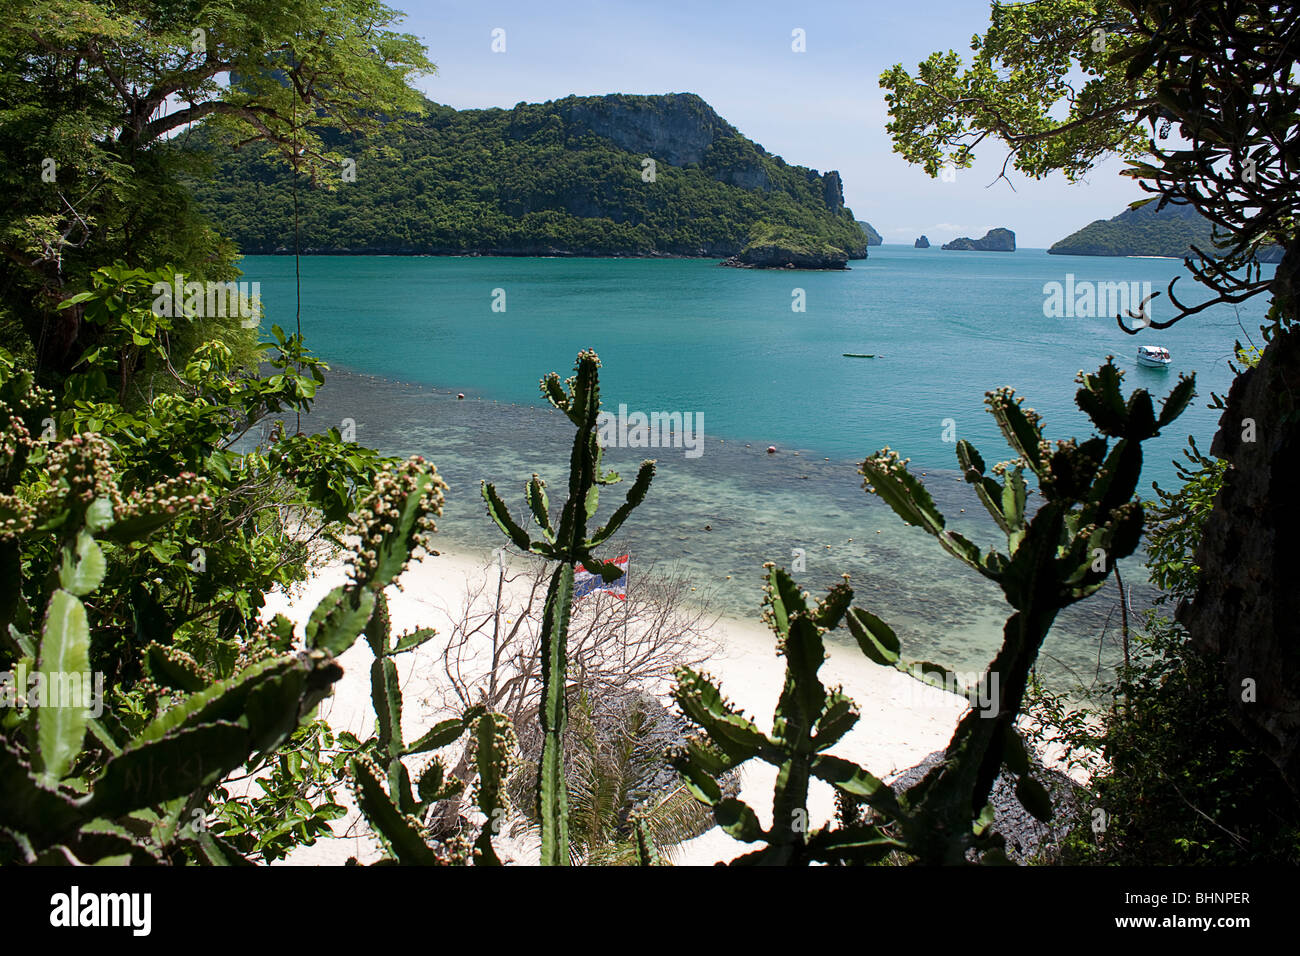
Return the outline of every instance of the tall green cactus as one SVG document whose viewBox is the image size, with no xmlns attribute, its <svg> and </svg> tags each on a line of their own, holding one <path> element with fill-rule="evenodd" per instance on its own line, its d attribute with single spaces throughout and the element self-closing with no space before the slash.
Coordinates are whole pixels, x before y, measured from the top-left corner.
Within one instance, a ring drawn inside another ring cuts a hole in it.
<svg viewBox="0 0 1300 956">
<path fill-rule="evenodd" d="M 736 861 L 798 863 L 814 859 L 869 860 L 896 847 L 926 863 L 962 863 L 973 850 L 987 862 L 1006 861 L 992 830 L 988 794 L 1004 766 L 1018 777 L 1017 794 L 1028 810 L 1046 820 L 1052 812 L 1048 795 L 1029 775 L 1028 755 L 1014 725 L 1038 650 L 1060 610 L 1100 589 L 1116 563 L 1137 549 L 1144 513 L 1134 495 L 1142 464 L 1141 444 L 1178 418 L 1194 395 L 1194 378 L 1181 378 L 1156 416 L 1149 393 L 1139 388 L 1125 401 L 1119 387 L 1123 374 L 1109 361 L 1094 374 L 1079 373 L 1076 401 L 1101 434 L 1085 441 L 1046 442 L 1038 416 L 1005 388 L 988 393 L 986 403 L 1018 459 L 993 467 L 1001 482 L 987 476 L 984 460 L 966 440 L 957 444 L 957 456 L 965 476 L 1007 540 L 1007 551 L 984 553 L 967 538 L 949 528 L 924 486 L 889 448 L 862 462 L 865 488 L 885 500 L 906 523 L 926 529 L 952 555 L 999 585 L 1014 612 L 1005 624 L 1003 645 L 983 675 L 992 698 L 962 718 L 939 765 L 899 796 L 858 767 L 821 753 L 857 720 L 851 700 L 824 691 L 815 676 L 825 654 L 820 634 L 842 620 L 868 658 L 953 690 L 951 677 L 940 665 L 904 659 L 898 637 L 888 625 L 865 610 L 848 607 L 852 592 L 841 585 L 812 610 L 782 571 L 772 570 L 768 585 L 769 617 L 787 660 L 787 677 L 771 735 L 765 735 L 726 704 L 717 688 L 689 670 L 680 675 L 677 697 L 685 713 L 705 730 L 709 741 L 695 741 L 674 760 L 698 798 L 713 806 L 716 819 L 738 839 L 766 841 L 767 848 Z M 803 837 L 789 825 L 803 808 L 809 772 L 875 811 L 874 822 Z M 772 830 L 763 832 L 750 808 L 721 796 L 718 775 L 755 756 L 779 766 Z M 1030 513 L 1025 469 L 1034 474 L 1043 503 Z"/>
<path fill-rule="evenodd" d="M 549 582 L 542 620 L 541 643 L 543 690 L 539 715 L 543 736 L 537 799 L 541 828 L 541 858 L 543 865 L 568 865 L 569 859 L 567 828 L 567 792 L 563 763 L 563 739 L 567 722 L 567 638 L 573 596 L 574 566 L 579 563 L 611 582 L 623 574 L 616 564 L 596 558 L 591 552 L 613 535 L 645 497 L 655 472 L 654 461 L 643 462 L 623 504 L 612 514 L 606 524 L 588 535 L 588 523 L 596 515 L 600 487 L 621 481 L 617 472 L 603 472 L 598 434 L 600 408 L 598 356 L 592 351 L 584 351 L 577 356 L 574 375 L 563 383 L 553 372 L 541 380 L 541 392 L 550 404 L 566 414 L 576 429 L 571 452 L 568 494 L 557 525 L 552 522 L 544 481 L 535 473 L 525 487 L 525 500 L 541 535 L 535 539 L 514 519 L 493 485 L 484 481 L 482 492 L 490 517 L 518 549 L 558 562 Z"/>
<path fill-rule="evenodd" d="M 1017 794 L 1028 810 L 1041 817 L 1051 817 L 1050 801 L 1043 788 L 1029 777 L 1027 756 L 1014 726 L 1037 654 L 1059 611 L 1101 589 L 1117 562 L 1132 554 L 1140 542 L 1144 512 L 1135 494 L 1142 464 L 1142 444 L 1183 413 L 1194 394 L 1194 378 L 1181 377 L 1156 416 L 1148 391 L 1136 388 L 1126 403 L 1120 388 L 1122 374 L 1109 359 L 1095 374 L 1078 373 L 1076 401 L 1101 434 L 1078 444 L 1073 440 L 1050 443 L 1043 438 L 1040 418 L 1006 387 L 987 394 L 986 403 L 1018 460 L 994 467 L 1002 482 L 987 477 L 984 460 L 967 441 L 958 442 L 957 455 L 965 477 L 1007 540 L 1007 551 L 984 553 L 960 535 L 948 529 L 925 488 L 888 449 L 862 463 L 865 488 L 881 496 L 905 522 L 927 529 L 949 553 L 998 584 L 1015 612 L 1005 624 L 1002 646 L 985 672 L 985 687 L 996 691 L 991 708 L 973 709 L 961 720 L 941 763 L 910 789 L 913 807 L 922 809 L 930 825 L 910 833 L 913 854 L 928 862 L 960 863 L 971 844 L 971 820 L 979 817 L 1003 764 L 1018 776 Z M 878 648 L 882 633 L 869 618 L 851 611 L 848 626 L 865 650 Z M 1035 476 L 1043 503 L 1032 515 L 1027 512 L 1026 468 Z"/>
</svg>

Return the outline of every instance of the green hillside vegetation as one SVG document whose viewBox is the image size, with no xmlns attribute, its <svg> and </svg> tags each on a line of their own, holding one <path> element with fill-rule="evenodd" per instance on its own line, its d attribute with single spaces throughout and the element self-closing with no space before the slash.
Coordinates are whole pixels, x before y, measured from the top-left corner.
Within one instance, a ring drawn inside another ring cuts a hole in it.
<svg viewBox="0 0 1300 956">
<path fill-rule="evenodd" d="M 1158 203 L 1152 202 L 1134 209 L 1129 209 L 1108 220 L 1097 220 L 1051 246 L 1049 254 L 1101 256 L 1163 256 L 1180 258 L 1189 255 L 1193 244 L 1208 253 L 1213 251 L 1212 224 L 1189 205 L 1168 205 L 1157 211 Z M 1260 251 L 1260 261 L 1279 261 L 1280 248 L 1272 246 Z"/>
<path fill-rule="evenodd" d="M 576 97 L 508 109 L 458 110 L 429 103 L 427 116 L 380 138 L 382 152 L 367 153 L 344 137 L 330 144 L 339 154 L 356 158 L 355 181 L 318 182 L 315 187 L 300 177 L 302 250 L 312 252 L 451 254 L 466 253 L 725 257 L 739 252 L 756 222 L 780 223 L 810 243 L 833 246 L 853 259 L 866 256 L 866 238 L 843 203 L 839 175 L 790 165 L 738 133 L 696 95 Z M 214 130 L 200 130 L 215 160 L 214 178 L 193 183 L 200 205 L 245 253 L 279 253 L 293 250 L 292 174 L 270 160 L 265 147 L 231 150 Z M 647 158 L 655 160 L 652 182 L 648 179 Z"/>
</svg>

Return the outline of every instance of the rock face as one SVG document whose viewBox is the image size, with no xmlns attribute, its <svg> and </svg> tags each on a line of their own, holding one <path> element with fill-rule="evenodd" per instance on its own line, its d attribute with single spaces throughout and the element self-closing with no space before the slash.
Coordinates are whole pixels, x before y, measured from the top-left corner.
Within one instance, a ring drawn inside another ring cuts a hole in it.
<svg viewBox="0 0 1300 956">
<path fill-rule="evenodd" d="M 839 172 L 832 170 L 823 175 L 823 194 L 826 207 L 833 213 L 837 213 L 844 209 L 843 188 Z"/>
<path fill-rule="evenodd" d="M 996 778 L 989 799 L 995 811 L 993 829 L 1005 838 L 1007 857 L 1016 863 L 1023 864 L 1036 857 L 1049 862 L 1058 850 L 1061 840 L 1069 831 L 1081 808 L 1083 789 L 1066 775 L 1047 768 L 1031 757 L 1030 775 L 1048 790 L 1054 811 L 1052 819 L 1047 823 L 1040 822 L 1025 809 L 1015 794 L 1016 777 L 1005 770 Z M 919 764 L 902 772 L 889 783 L 897 793 L 921 779 L 944 757 L 943 751 L 936 751 L 928 756 Z"/>
<path fill-rule="evenodd" d="M 584 128 L 626 150 L 643 153 L 675 167 L 701 162 L 716 138 L 737 135 L 737 130 L 720 118 L 706 102 L 695 94 L 679 93 L 640 98 L 616 96 L 574 98 L 567 105 L 567 122 L 575 127 Z"/>
<path fill-rule="evenodd" d="M 766 171 L 760 164 L 755 163 L 732 167 L 715 173 L 713 178 L 721 182 L 742 188 L 770 191 L 772 187 L 770 179 Z"/>
<path fill-rule="evenodd" d="M 1300 588 L 1295 587 L 1295 540 L 1300 531 L 1300 497 L 1295 493 L 1295 475 L 1300 472 L 1300 401 L 1300 330 L 1276 332 L 1255 368 L 1246 370 L 1233 382 L 1210 453 L 1230 463 L 1194 559 L 1203 571 L 1194 601 L 1178 608 L 1177 619 L 1187 627 L 1194 645 L 1220 662 L 1223 686 L 1236 728 L 1275 763 L 1292 791 L 1300 795 L 1300 644 L 1296 639 L 1300 610 Z M 1279 292 L 1284 286 L 1300 287 L 1294 268 L 1284 261 L 1274 286 Z"/>
<path fill-rule="evenodd" d="M 942 245 L 942 250 L 975 251 L 1015 252 L 1015 233 L 1008 229 L 999 227 L 989 230 L 983 238 L 977 240 L 963 237 Z"/>
<path fill-rule="evenodd" d="M 922 249 L 926 249 L 930 248 L 930 243 L 928 239 L 924 234 L 914 241 L 914 248 Z"/>
<path fill-rule="evenodd" d="M 880 245 L 884 242 L 882 237 L 869 222 L 859 220 L 855 221 L 867 237 L 867 246 L 873 246 Z"/>
</svg>

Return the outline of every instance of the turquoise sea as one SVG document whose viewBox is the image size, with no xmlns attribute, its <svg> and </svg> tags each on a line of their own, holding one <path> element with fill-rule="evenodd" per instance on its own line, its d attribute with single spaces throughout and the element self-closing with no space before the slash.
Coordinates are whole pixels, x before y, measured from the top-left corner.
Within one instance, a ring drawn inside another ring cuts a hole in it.
<svg viewBox="0 0 1300 956">
<path fill-rule="evenodd" d="M 1211 309 L 1164 331 L 1127 336 L 1110 317 L 1046 317 L 1044 286 L 1049 282 L 1145 283 L 1160 292 L 1184 267 L 1176 260 L 1069 257 L 1022 249 L 1014 253 L 947 252 L 886 245 L 844 273 L 720 269 L 714 261 L 467 257 L 303 257 L 302 329 L 310 347 L 334 366 L 306 429 L 355 422 L 356 440 L 395 454 L 421 453 L 435 462 L 452 486 L 441 530 L 449 544 L 487 550 L 503 540 L 483 512 L 478 482 L 490 479 L 522 506 L 522 484 L 534 470 L 558 485 L 565 479 L 570 428 L 540 397 L 536 383 L 549 370 L 568 375 L 578 350 L 594 347 L 602 359 L 602 393 L 607 407 L 701 415 L 706 439 L 697 458 L 677 448 L 611 450 L 606 457 L 629 478 L 641 457 L 657 457 L 660 470 L 649 499 L 629 523 L 617 547 L 633 554 L 632 575 L 652 564 L 672 565 L 692 575 L 712 608 L 741 617 L 757 614 L 762 561 L 790 564 L 802 549 L 807 569 L 796 577 L 816 591 L 849 572 L 861 603 L 895 625 L 909 652 L 967 670 L 983 666 L 997 645 L 1007 608 L 995 586 L 945 555 L 925 533 L 905 526 L 862 488 L 856 463 L 887 444 L 911 459 L 956 527 L 985 545 L 997 543 L 991 524 L 955 471 L 953 435 L 973 441 L 991 464 L 1010 455 L 982 402 L 987 389 L 1011 384 L 1044 416 L 1048 437 L 1086 436 L 1086 420 L 1073 404 L 1075 374 L 1115 355 L 1128 385 L 1164 396 L 1181 372 L 1197 372 L 1199 397 L 1171 431 L 1149 444 L 1143 487 L 1175 484 L 1173 464 L 1190 433 L 1207 450 L 1219 414 L 1206 408 L 1211 392 L 1226 393 L 1233 340 L 1258 340 L 1265 302 Z M 1117 596 L 1110 588 L 1063 615 L 1045 651 L 1045 668 L 1087 681 L 1116 654 Z M 244 278 L 260 282 L 267 325 L 294 326 L 293 257 L 247 257 Z M 1132 358 L 1139 343 L 1166 345 L 1175 359 L 1171 370 L 1141 369 Z M 1136 557 L 1124 567 L 1126 581 L 1138 584 L 1135 605 L 1150 598 Z M 1171 314 L 1163 294 L 1148 309 L 1157 321 Z M 1177 286 L 1181 299 L 1198 301 L 1187 277 Z M 873 359 L 844 358 L 844 352 L 875 354 Z"/>
</svg>

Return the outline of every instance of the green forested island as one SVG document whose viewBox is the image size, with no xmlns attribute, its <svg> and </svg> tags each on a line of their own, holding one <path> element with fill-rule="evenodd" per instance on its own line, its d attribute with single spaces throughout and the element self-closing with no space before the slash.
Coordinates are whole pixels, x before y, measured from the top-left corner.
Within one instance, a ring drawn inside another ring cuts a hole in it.
<svg viewBox="0 0 1300 956">
<path fill-rule="evenodd" d="M 1192 244 L 1207 252 L 1213 252 L 1212 224 L 1189 205 L 1168 204 L 1159 210 L 1155 201 L 1135 208 L 1128 209 L 1108 220 L 1097 220 L 1054 244 L 1048 250 L 1049 254 L 1100 256 L 1163 256 L 1179 258 L 1190 255 Z M 1262 250 L 1257 258 L 1267 262 L 1280 261 L 1281 249 L 1273 245 Z"/>
<path fill-rule="evenodd" d="M 570 97 L 507 109 L 457 110 L 428 102 L 426 115 L 384 138 L 384 153 L 367 153 L 344 137 L 329 145 L 356 162 L 325 189 L 299 181 L 301 251 L 319 253 L 449 254 L 726 257 L 737 254 L 758 235 L 793 234 L 805 247 L 835 249 L 845 258 L 864 258 L 869 239 L 844 204 L 840 175 L 791 165 L 740 134 L 696 94 Z M 292 174 L 260 147 L 229 150 L 212 139 L 215 177 L 193 184 L 199 202 L 246 254 L 281 253 L 293 250 Z"/>
</svg>

